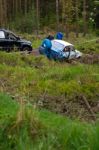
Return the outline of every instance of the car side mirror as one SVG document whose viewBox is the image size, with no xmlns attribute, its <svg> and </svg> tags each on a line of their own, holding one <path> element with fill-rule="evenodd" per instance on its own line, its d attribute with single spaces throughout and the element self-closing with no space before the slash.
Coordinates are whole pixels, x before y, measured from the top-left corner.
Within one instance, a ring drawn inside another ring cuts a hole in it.
<svg viewBox="0 0 99 150">
<path fill-rule="evenodd" d="M 17 40 L 20 40 L 20 37 L 17 37 Z"/>
</svg>

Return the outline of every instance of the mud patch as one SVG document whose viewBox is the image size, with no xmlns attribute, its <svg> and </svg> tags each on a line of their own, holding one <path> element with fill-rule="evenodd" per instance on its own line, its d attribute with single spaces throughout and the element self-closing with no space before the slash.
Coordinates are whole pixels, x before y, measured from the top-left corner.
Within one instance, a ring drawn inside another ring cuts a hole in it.
<svg viewBox="0 0 99 150">
<path fill-rule="evenodd" d="M 84 54 L 81 58 L 73 60 L 67 60 L 67 63 L 73 63 L 76 62 L 74 63 L 78 62 L 86 64 L 97 64 L 95 63 L 99 64 L 99 54 Z M 34 49 L 36 50 L 33 50 L 31 54 L 35 56 L 40 56 L 40 54 L 38 50 L 39 49 Z"/>
<path fill-rule="evenodd" d="M 38 49 L 36 49 L 32 51 L 31 54 L 35 56 L 39 56 L 40 54 Z"/>
<path fill-rule="evenodd" d="M 40 108 L 44 108 L 56 113 L 61 114 L 65 116 L 69 116 L 67 117 L 74 119 L 79 119 L 84 121 L 87 120 L 85 121 L 90 121 L 94 120 L 94 122 L 96 118 L 97 121 L 98 117 L 97 115 L 99 112 L 99 101 L 90 101 L 88 102 L 93 113 L 94 113 L 95 117 L 95 118 L 93 118 L 93 114 L 91 113 L 83 99 L 84 98 L 80 95 L 76 96 L 75 97 L 68 100 L 69 99 L 67 99 L 63 96 L 59 97 L 55 96 L 53 97 L 48 95 L 44 95 L 46 96 L 39 98 L 41 99 L 37 102 L 37 106 Z"/>
<path fill-rule="evenodd" d="M 85 54 L 85 55 L 81 57 L 78 61 L 82 63 L 89 64 L 99 64 L 99 54 L 91 54 L 93 55 L 89 54 Z"/>
</svg>

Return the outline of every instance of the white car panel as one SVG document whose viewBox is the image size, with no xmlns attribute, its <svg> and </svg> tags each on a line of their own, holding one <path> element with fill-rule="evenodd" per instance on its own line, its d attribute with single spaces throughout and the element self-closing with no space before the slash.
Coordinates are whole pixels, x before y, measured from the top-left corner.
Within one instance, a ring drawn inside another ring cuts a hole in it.
<svg viewBox="0 0 99 150">
<path fill-rule="evenodd" d="M 82 53 L 79 51 L 74 49 L 74 45 L 73 45 L 70 43 L 66 42 L 62 40 L 58 40 L 54 39 L 56 40 L 52 40 L 52 48 L 51 48 L 53 51 L 61 53 L 63 57 L 65 57 L 69 59 L 72 59 L 77 58 L 82 56 Z M 71 52 L 70 50 L 70 52 L 66 51 L 68 52 L 63 52 L 63 51 L 65 47 L 70 47 Z"/>
</svg>

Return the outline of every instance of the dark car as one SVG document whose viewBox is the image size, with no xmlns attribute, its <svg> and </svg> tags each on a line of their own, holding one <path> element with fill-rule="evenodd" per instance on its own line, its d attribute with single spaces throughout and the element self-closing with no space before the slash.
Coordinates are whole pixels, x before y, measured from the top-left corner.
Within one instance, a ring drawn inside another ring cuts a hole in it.
<svg viewBox="0 0 99 150">
<path fill-rule="evenodd" d="M 9 52 L 14 50 L 25 51 L 31 52 L 32 50 L 32 45 L 30 41 L 24 40 L 17 36 L 12 32 L 8 30 L 2 29 L 0 29 L 0 50 L 3 50 Z"/>
</svg>

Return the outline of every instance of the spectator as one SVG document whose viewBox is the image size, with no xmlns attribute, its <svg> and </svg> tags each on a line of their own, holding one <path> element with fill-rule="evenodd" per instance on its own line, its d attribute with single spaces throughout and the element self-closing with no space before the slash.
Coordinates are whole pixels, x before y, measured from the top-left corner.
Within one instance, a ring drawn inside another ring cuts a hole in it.
<svg viewBox="0 0 99 150">
<path fill-rule="evenodd" d="M 49 35 L 47 38 L 47 39 L 52 40 L 54 39 L 54 36 L 53 35 Z"/>
<path fill-rule="evenodd" d="M 45 49 L 45 53 L 50 60 L 50 57 L 51 49 L 52 45 L 51 40 L 54 39 L 50 36 L 48 36 L 48 37 L 44 39 L 42 43 L 42 47 L 46 48 Z"/>
<path fill-rule="evenodd" d="M 63 39 L 63 33 L 62 32 L 58 32 L 56 35 L 56 39 L 61 40 Z"/>
</svg>

